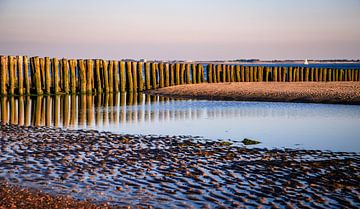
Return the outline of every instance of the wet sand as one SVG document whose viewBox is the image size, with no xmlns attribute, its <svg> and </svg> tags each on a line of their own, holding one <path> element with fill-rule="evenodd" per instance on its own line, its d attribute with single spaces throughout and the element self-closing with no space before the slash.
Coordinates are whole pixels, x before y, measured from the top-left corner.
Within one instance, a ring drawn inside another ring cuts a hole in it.
<svg viewBox="0 0 360 209">
<path fill-rule="evenodd" d="M 29 208 L 38 209 L 42 208 L 46 209 L 51 208 L 78 208 L 99 209 L 103 209 L 112 208 L 106 204 L 102 204 L 96 205 L 88 201 L 82 201 L 76 200 L 70 197 L 61 195 L 50 195 L 34 189 L 30 189 L 24 188 L 17 186 L 12 185 L 4 181 L 0 181 L 0 209 L 13 208 Z"/>
<path fill-rule="evenodd" d="M 254 101 L 283 102 L 321 103 L 338 104 L 351 104 L 360 105 L 360 82 L 294 82 L 290 83 L 286 82 L 243 82 L 241 83 L 233 83 L 191 84 L 168 87 L 154 90 L 147 92 L 153 95 L 157 95 L 180 98 L 193 98 L 198 99 L 221 100 Z"/>
<path fill-rule="evenodd" d="M 55 201 L 50 204 L 64 208 L 64 202 L 57 201 L 60 195 L 70 196 L 75 199 L 91 201 L 95 204 L 108 204 L 112 206 L 125 207 L 129 206 L 150 207 L 210 208 L 221 207 L 234 208 L 246 206 L 251 207 L 267 207 L 280 208 L 287 207 L 360 208 L 360 155 L 356 153 L 313 150 L 271 149 L 248 148 L 240 142 L 231 141 L 211 140 L 188 136 L 127 135 L 91 130 L 67 130 L 58 128 L 38 127 L 28 127 L 0 124 L 0 177 L 12 185 L 36 189 L 46 194 L 54 195 Z M 21 206 L 28 194 L 30 199 L 38 199 L 38 193 L 28 193 L 13 196 L 5 189 L 0 193 L 9 199 L 0 203 L 0 208 L 6 208 L 11 204 Z M 80 208 L 82 203 L 75 203 L 71 207 Z"/>
</svg>

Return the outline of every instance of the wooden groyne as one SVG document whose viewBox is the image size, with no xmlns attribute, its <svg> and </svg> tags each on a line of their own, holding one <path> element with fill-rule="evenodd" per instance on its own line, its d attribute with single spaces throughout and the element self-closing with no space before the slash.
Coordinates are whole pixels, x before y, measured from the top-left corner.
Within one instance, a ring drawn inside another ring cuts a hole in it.
<svg viewBox="0 0 360 209">
<path fill-rule="evenodd" d="M 360 81 L 360 69 L 343 69 L 327 68 L 270 66 L 252 65 L 204 64 L 180 62 L 146 62 L 93 59 L 61 59 L 45 57 L 44 58 L 23 56 L 0 56 L 0 95 L 28 95 L 32 94 L 36 95 L 61 94 L 93 94 L 104 93 L 131 92 L 138 92 L 170 86 L 188 84 L 230 82 L 315 82 Z"/>
</svg>

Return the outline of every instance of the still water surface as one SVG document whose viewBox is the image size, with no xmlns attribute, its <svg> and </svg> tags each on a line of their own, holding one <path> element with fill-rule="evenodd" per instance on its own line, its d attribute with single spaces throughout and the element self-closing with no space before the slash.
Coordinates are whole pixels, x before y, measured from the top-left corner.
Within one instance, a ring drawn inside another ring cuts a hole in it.
<svg viewBox="0 0 360 209">
<path fill-rule="evenodd" d="M 344 105 L 285 103 L 255 102 L 188 100 L 172 99 L 141 94 L 111 94 L 107 95 L 89 96 L 84 95 L 78 96 L 73 95 L 29 97 L 1 97 L 1 111 L 0 115 L 1 121 L 15 124 L 60 127 L 75 129 L 94 129 L 118 133 L 168 135 L 187 135 L 198 136 L 210 139 L 227 139 L 235 141 L 240 141 L 246 138 L 256 139 L 262 142 L 258 147 L 275 148 L 285 147 L 339 151 L 351 151 L 360 152 L 360 106 Z"/>
</svg>

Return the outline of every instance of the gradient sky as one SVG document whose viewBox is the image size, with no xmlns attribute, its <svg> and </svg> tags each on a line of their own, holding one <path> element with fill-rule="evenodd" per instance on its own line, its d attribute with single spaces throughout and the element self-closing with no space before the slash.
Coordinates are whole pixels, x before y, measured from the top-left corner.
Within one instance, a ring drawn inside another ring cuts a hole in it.
<svg viewBox="0 0 360 209">
<path fill-rule="evenodd" d="M 320 59 L 337 58 L 360 59 L 360 0 L 105 0 L 101 1 L 95 0 L 0 0 L 0 54 L 52 56 L 74 58 L 96 58 L 119 59 L 125 58 L 208 60 L 248 58 L 273 59 Z"/>
</svg>

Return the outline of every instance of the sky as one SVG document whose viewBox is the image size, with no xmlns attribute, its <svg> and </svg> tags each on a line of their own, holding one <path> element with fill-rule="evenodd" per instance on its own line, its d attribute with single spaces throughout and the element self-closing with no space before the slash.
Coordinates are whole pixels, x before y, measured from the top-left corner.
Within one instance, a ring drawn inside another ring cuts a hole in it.
<svg viewBox="0 0 360 209">
<path fill-rule="evenodd" d="M 136 59 L 181 60 L 224 60 L 258 58 L 263 60 L 282 59 L 360 59 L 360 0 L 173 0 L 13 0 L 0 0 L 0 54 L 11 55 L 48 56 L 52 57 L 121 59 L 128 58 Z"/>
</svg>

